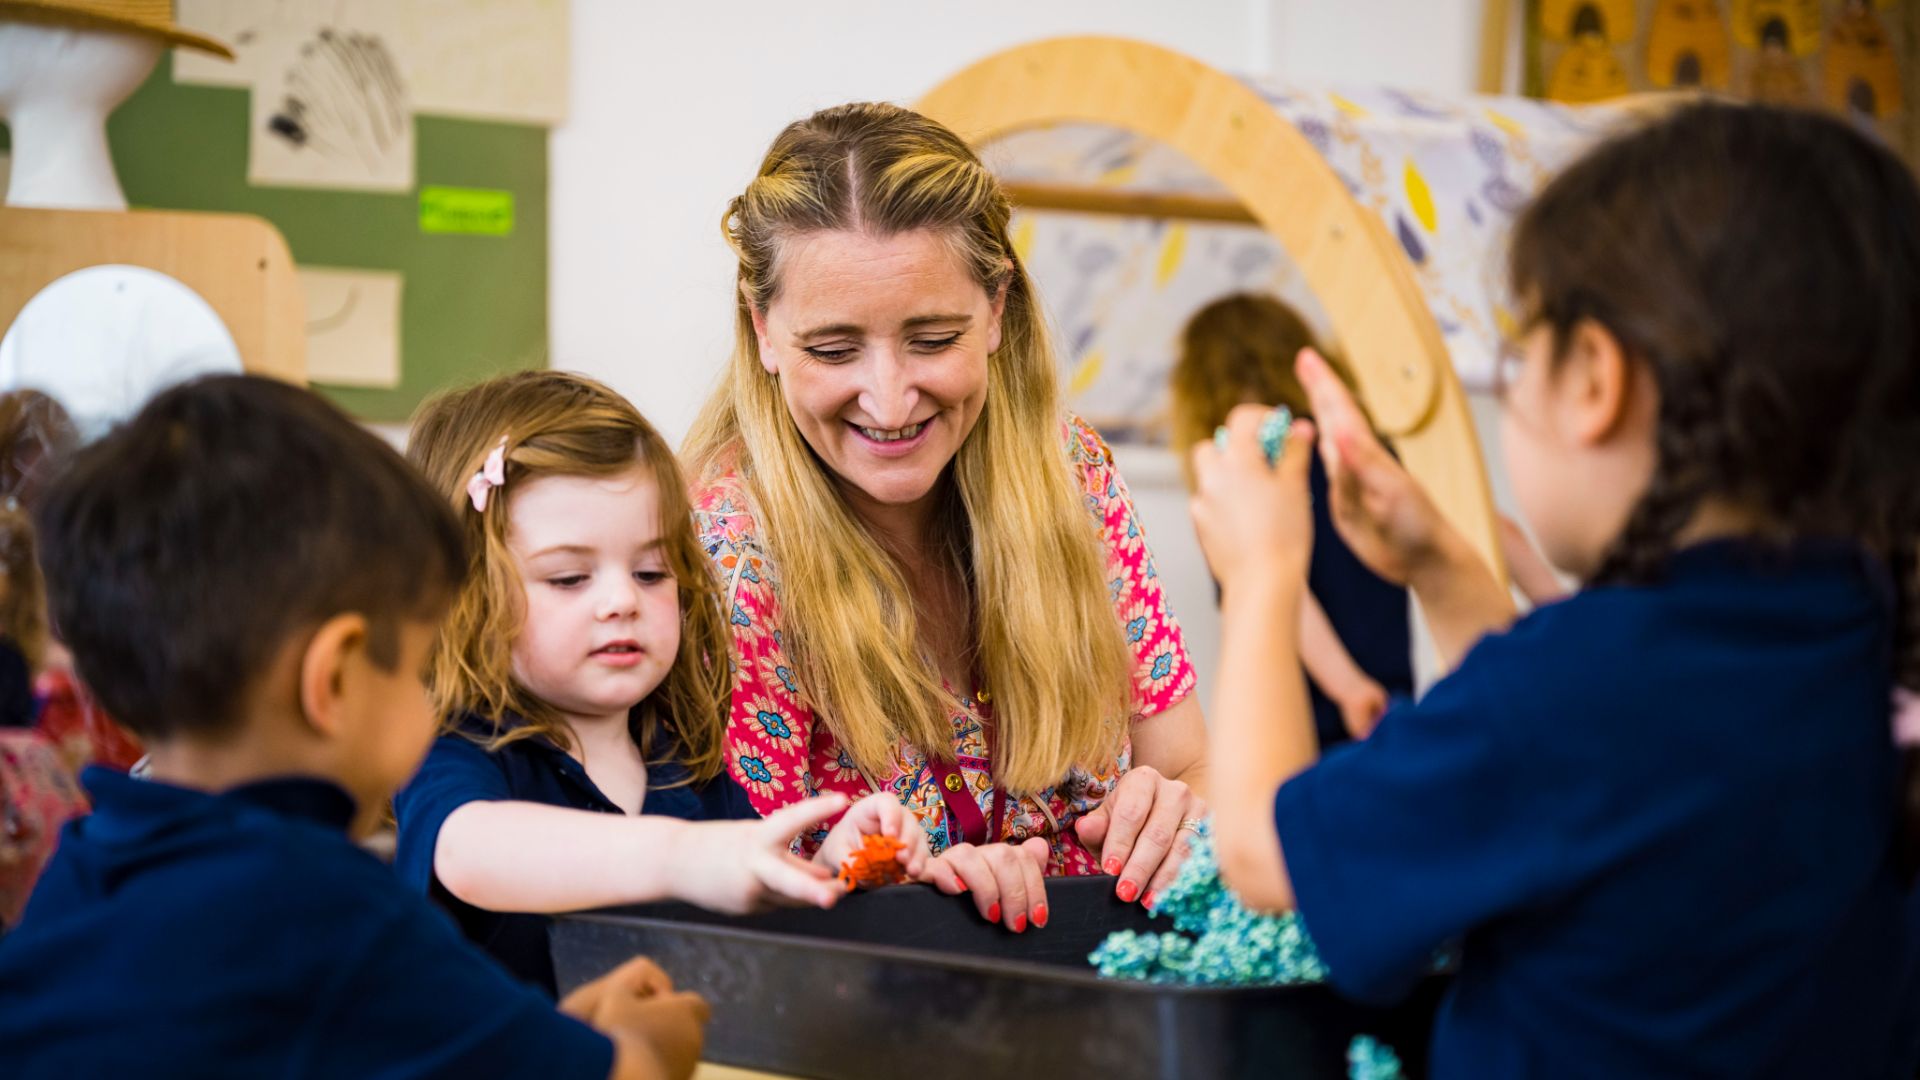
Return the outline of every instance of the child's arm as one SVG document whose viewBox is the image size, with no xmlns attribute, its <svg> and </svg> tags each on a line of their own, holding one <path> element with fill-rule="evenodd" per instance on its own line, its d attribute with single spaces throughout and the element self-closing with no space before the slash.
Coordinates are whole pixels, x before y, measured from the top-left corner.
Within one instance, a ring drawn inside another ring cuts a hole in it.
<svg viewBox="0 0 1920 1080">
<path fill-rule="evenodd" d="M 1353 738 L 1366 738 L 1385 710 L 1388 700 L 1384 688 L 1361 669 L 1347 650 L 1317 599 L 1307 590 L 1300 600 L 1300 654 L 1307 672 L 1326 695 L 1339 707 L 1344 725 Z"/>
<path fill-rule="evenodd" d="M 1348 546 L 1376 575 L 1409 586 L 1415 592 L 1443 663 L 1451 669 L 1484 634 L 1509 626 L 1515 615 L 1512 599 L 1462 536 L 1445 521 L 1420 487 L 1381 444 L 1345 386 L 1318 355 L 1303 349 L 1296 369 L 1310 396 L 1321 437 L 1321 455 L 1328 471 L 1332 518 Z"/>
<path fill-rule="evenodd" d="M 495 911 L 549 913 L 675 898 L 717 911 L 741 913 L 784 901 L 828 907 L 844 892 L 827 869 L 792 856 L 787 848 L 795 835 L 846 808 L 844 796 L 830 795 L 789 806 L 760 821 L 690 822 L 658 816 L 627 817 L 521 801 L 471 801 L 452 811 L 441 824 L 433 855 L 434 875 L 451 894 L 470 905 Z"/>
<path fill-rule="evenodd" d="M 609 1080 L 687 1080 L 698 1066 L 703 1040 L 703 1028 L 711 1013 L 706 1002 L 695 993 L 674 993 L 670 978 L 650 960 L 639 956 L 597 980 L 577 988 L 558 1004 L 559 1010 L 594 1027 L 615 1042 L 615 1060 Z"/>
<path fill-rule="evenodd" d="M 1215 847 L 1223 880 L 1252 908 L 1271 911 L 1292 907 L 1293 896 L 1272 811 L 1273 794 L 1285 781 L 1311 765 L 1316 755 L 1315 733 L 1299 661 L 1302 609 L 1313 528 L 1307 479 L 1313 433 L 1311 422 L 1298 422 L 1276 467 L 1268 468 L 1256 435 L 1269 410 L 1247 405 L 1229 417 L 1229 444 L 1224 454 L 1208 442 L 1194 449 L 1197 490 L 1191 509 L 1204 551 L 1222 588 L 1222 644 L 1210 747 Z M 1268 538 L 1258 545 L 1243 543 L 1248 536 Z"/>
</svg>

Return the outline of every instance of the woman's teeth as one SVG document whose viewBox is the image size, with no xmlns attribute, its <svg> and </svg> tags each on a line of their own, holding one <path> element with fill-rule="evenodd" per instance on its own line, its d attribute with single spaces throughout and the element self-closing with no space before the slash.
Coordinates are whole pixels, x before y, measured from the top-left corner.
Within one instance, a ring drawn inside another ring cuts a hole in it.
<svg viewBox="0 0 1920 1080">
<path fill-rule="evenodd" d="M 856 427 L 865 437 L 878 442 L 889 442 L 907 440 L 916 436 L 927 426 L 925 421 L 898 429 L 880 429 L 861 426 Z"/>
</svg>

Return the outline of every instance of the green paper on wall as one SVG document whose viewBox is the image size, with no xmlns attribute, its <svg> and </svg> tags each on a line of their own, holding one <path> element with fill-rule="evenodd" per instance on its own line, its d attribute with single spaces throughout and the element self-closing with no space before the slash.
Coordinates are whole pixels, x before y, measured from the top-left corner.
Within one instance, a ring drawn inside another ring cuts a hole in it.
<svg viewBox="0 0 1920 1080">
<path fill-rule="evenodd" d="M 505 190 L 428 186 L 421 189 L 419 197 L 419 226 L 422 233 L 506 236 L 512 234 L 514 222 L 514 193 Z"/>
</svg>

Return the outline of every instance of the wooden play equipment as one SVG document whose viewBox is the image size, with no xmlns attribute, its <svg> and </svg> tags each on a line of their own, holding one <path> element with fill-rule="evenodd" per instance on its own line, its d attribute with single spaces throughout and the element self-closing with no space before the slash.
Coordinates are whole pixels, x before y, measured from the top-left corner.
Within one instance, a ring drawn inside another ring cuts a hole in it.
<svg viewBox="0 0 1920 1080">
<path fill-rule="evenodd" d="M 1253 85 L 1181 54 L 1150 44 L 1108 37 L 1070 37 L 1016 47 L 977 62 L 942 82 L 916 105 L 979 147 L 1016 134 L 1056 125 L 1102 125 L 1162 144 L 1182 155 L 1211 179 L 1211 193 L 1129 190 L 1020 179 L 1008 186 L 1014 201 L 1028 208 L 1258 224 L 1280 242 L 1327 313 L 1379 429 L 1448 517 L 1504 576 L 1488 479 L 1467 403 L 1438 325 L 1406 254 L 1375 211 L 1363 205 L 1314 144 Z"/>
<path fill-rule="evenodd" d="M 11 325 L 28 302 L 49 284 L 73 272 L 96 265 L 117 264 L 143 267 L 171 276 L 200 295 L 228 327 L 246 370 L 303 385 L 306 380 L 306 333 L 303 295 L 286 243 L 275 228 L 259 218 L 229 214 L 0 208 L 0 329 Z"/>
</svg>

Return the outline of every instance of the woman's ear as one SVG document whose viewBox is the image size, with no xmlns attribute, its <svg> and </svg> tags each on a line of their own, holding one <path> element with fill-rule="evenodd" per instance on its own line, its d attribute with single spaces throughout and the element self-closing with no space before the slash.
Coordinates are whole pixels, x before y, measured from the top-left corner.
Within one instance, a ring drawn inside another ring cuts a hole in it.
<svg viewBox="0 0 1920 1080">
<path fill-rule="evenodd" d="M 988 353 L 996 352 L 1001 346 L 1003 338 L 1003 317 L 1013 269 L 1012 264 L 1008 262 L 990 301 L 990 320 L 988 330 Z"/>
<path fill-rule="evenodd" d="M 351 697 L 350 679 L 355 677 L 351 669 L 367 648 L 368 624 L 364 617 L 354 612 L 335 616 L 323 623 L 310 639 L 301 657 L 299 683 L 299 699 L 303 720 L 322 736 L 337 736 L 347 722 L 344 705 Z"/>
<path fill-rule="evenodd" d="M 778 375 L 778 367 L 770 341 L 765 310 L 754 305 L 746 295 L 744 282 L 740 285 L 741 293 L 741 301 L 749 313 L 756 339 L 758 356 L 763 369 L 770 375 Z"/>
</svg>

